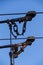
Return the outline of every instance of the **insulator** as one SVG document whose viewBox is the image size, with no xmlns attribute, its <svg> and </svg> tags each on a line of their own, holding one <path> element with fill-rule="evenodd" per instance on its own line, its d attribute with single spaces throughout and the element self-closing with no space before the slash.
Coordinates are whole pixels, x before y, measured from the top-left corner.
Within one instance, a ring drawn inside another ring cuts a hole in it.
<svg viewBox="0 0 43 65">
<path fill-rule="evenodd" d="M 17 53 L 13 52 L 13 58 L 17 58 L 18 56 L 17 52 L 15 52 Z"/>
<path fill-rule="evenodd" d="M 32 18 L 36 16 L 36 12 L 34 11 L 31 11 L 27 12 L 26 16 L 31 16 Z"/>
<path fill-rule="evenodd" d="M 24 17 L 21 19 L 25 22 L 26 21 L 26 17 Z"/>
<path fill-rule="evenodd" d="M 26 17 L 19 18 L 19 23 L 27 21 L 31 21 L 32 19 L 32 17 L 30 16 L 24 16 Z"/>
<path fill-rule="evenodd" d="M 18 45 L 16 43 L 13 48 L 12 46 L 12 50 L 16 53 L 18 50 Z"/>
<path fill-rule="evenodd" d="M 20 49 L 23 53 L 24 52 L 24 48 L 21 47 Z"/>
<path fill-rule="evenodd" d="M 29 36 L 31 37 L 28 37 L 26 41 L 29 41 L 34 42 L 35 41 L 35 37 L 33 36 Z"/>
<path fill-rule="evenodd" d="M 26 16 L 26 21 L 31 21 L 32 19 L 32 17 L 30 16 Z"/>
</svg>

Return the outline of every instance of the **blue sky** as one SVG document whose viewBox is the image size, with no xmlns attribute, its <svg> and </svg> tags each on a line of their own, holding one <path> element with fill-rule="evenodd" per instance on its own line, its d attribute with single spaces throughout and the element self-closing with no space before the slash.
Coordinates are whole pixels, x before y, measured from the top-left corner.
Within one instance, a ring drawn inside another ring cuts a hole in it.
<svg viewBox="0 0 43 65">
<path fill-rule="evenodd" d="M 17 0 L 0 0 L 0 15 L 1 13 L 19 13 L 19 12 L 27 12 L 33 10 L 37 12 L 39 12 L 42 11 L 43 12 L 43 0 L 19 0 L 17 1 Z M 24 53 L 23 53 L 17 59 L 15 59 L 15 65 L 43 65 L 43 39 L 40 40 L 35 40 L 34 43 L 31 46 L 29 46 L 25 49 Z M 21 36 L 21 37 L 36 36 L 37 37 L 37 36 L 43 36 L 43 15 L 41 14 L 40 15 L 36 15 L 36 17 L 31 22 L 27 22 L 27 26 L 26 27 L 27 28 L 25 33 L 24 36 Z M 0 65 L 9 65 L 10 64 L 9 54 L 8 53 L 9 53 L 10 49 L 0 49 Z M 8 38 L 9 37 L 9 29 L 7 24 L 0 24 L 0 38 Z M 18 16 L 15 16 L 15 15 L 14 16 L 0 16 L 0 22 L 1 20 L 12 19 L 12 18 L 20 17 L 21 15 Z M 0 41 L 0 45 L 10 44 L 10 42 L 9 41 Z M 19 43 L 19 42 L 22 42 L 22 40 L 18 40 L 17 41 L 15 40 L 13 41 L 13 43 Z M 20 29 L 20 26 L 23 25 L 18 23 L 19 26 L 19 32 L 21 29 Z M 20 36 L 18 36 L 19 38 Z M 23 40 L 24 42 L 25 40 Z M 29 32 L 27 33 L 27 32 Z M 23 16 L 23 15 L 22 16 Z"/>
</svg>

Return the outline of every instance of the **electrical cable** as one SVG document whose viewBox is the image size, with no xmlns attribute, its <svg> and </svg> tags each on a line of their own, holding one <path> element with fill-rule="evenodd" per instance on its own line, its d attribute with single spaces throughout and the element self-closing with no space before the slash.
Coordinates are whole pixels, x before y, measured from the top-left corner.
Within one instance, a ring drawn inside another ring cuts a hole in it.
<svg viewBox="0 0 43 65">
<path fill-rule="evenodd" d="M 28 14 L 26 13 L 8 13 L 6 14 L 0 14 L 0 16 L 12 15 L 19 15 Z M 43 12 L 36 12 L 36 14 L 43 14 Z"/>
<path fill-rule="evenodd" d="M 22 15 L 27 13 L 8 13 L 6 14 L 0 14 L 0 16 L 12 15 Z"/>
<path fill-rule="evenodd" d="M 36 12 L 36 14 L 43 14 L 43 12 Z"/>
<path fill-rule="evenodd" d="M 13 40 L 23 39 L 27 39 L 29 37 L 25 38 L 11 38 Z M 43 39 L 43 37 L 35 37 L 35 39 Z M 1 40 L 10 40 L 10 38 L 3 38 L 4 39 L 0 39 Z"/>
</svg>

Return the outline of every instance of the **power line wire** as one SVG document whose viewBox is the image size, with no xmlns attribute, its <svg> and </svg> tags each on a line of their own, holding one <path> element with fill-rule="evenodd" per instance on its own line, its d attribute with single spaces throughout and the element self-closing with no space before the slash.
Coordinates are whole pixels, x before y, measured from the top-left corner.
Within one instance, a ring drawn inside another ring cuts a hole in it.
<svg viewBox="0 0 43 65">
<path fill-rule="evenodd" d="M 0 14 L 0 16 L 12 15 L 22 15 L 27 13 L 8 13 L 6 14 Z"/>
<path fill-rule="evenodd" d="M 29 37 L 25 38 L 12 38 L 12 40 L 24 39 L 27 39 Z M 2 38 L 4 39 L 0 39 L 1 40 L 10 40 L 10 38 Z M 43 37 L 35 37 L 35 39 L 43 39 Z"/>
<path fill-rule="evenodd" d="M 43 12 L 36 12 L 36 14 L 43 14 Z"/>
<path fill-rule="evenodd" d="M 12 15 L 23 15 L 28 13 L 7 13 L 5 14 L 0 14 L 0 16 Z M 36 14 L 43 14 L 43 12 L 36 12 Z"/>
</svg>

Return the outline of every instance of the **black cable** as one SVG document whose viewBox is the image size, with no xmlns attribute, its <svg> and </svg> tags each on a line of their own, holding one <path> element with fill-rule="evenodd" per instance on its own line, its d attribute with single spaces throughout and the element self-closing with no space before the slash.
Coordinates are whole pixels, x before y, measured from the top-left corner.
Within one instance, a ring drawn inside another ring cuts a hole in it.
<svg viewBox="0 0 43 65">
<path fill-rule="evenodd" d="M 11 24 L 9 24 L 10 36 L 10 45 L 12 45 L 12 38 L 11 34 L 12 28 Z M 12 65 L 12 46 L 10 49 L 10 54 L 11 52 L 10 57 L 10 65 Z"/>
<path fill-rule="evenodd" d="M 0 16 L 12 15 L 19 15 L 28 14 L 26 13 L 8 13 L 6 14 L 0 14 Z M 36 14 L 43 14 L 43 12 L 36 12 Z"/>
<path fill-rule="evenodd" d="M 36 12 L 36 14 L 43 14 L 43 12 Z"/>
<path fill-rule="evenodd" d="M 43 37 L 35 37 L 35 39 L 43 39 Z"/>
<path fill-rule="evenodd" d="M 27 39 L 29 37 L 25 38 L 11 38 L 12 40 L 23 39 Z M 10 38 L 2 38 L 4 39 L 0 39 L 1 40 L 10 40 Z M 43 39 L 43 37 L 35 37 L 35 39 Z"/>
<path fill-rule="evenodd" d="M 9 23 L 10 35 L 10 44 L 11 46 L 9 54 L 10 56 L 10 65 L 14 65 L 13 58 L 12 52 L 13 54 L 12 47 L 12 34 L 11 36 L 12 32 L 12 27 L 11 23 Z"/>
<path fill-rule="evenodd" d="M 0 14 L 0 16 L 12 15 L 22 15 L 27 13 L 8 13 L 6 14 Z"/>
</svg>

